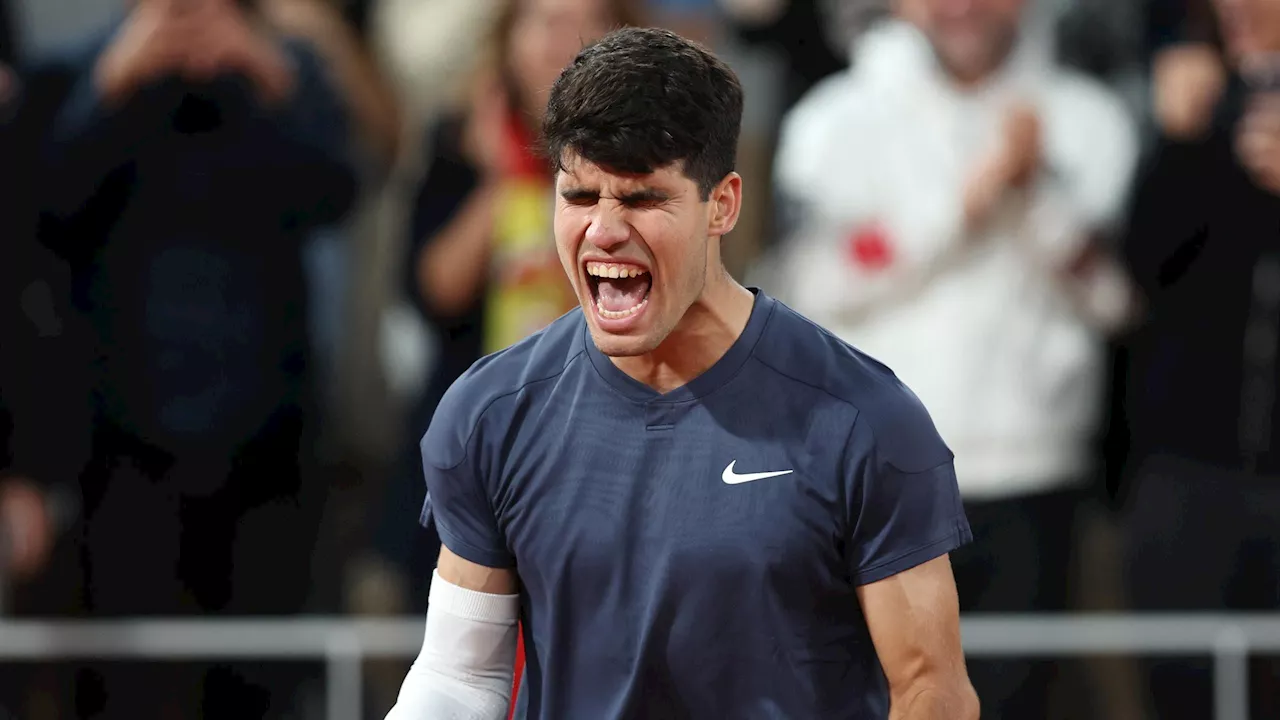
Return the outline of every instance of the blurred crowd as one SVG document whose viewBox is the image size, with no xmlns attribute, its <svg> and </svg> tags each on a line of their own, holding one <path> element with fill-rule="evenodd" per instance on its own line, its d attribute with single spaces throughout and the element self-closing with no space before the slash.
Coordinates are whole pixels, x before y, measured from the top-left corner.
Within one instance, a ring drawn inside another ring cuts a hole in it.
<svg viewBox="0 0 1280 720">
<path fill-rule="evenodd" d="M 582 46 L 619 25 L 660 25 L 713 46 L 739 72 L 748 97 L 739 160 L 749 202 L 724 252 L 729 269 L 888 365 L 921 397 L 953 451 L 975 541 L 952 557 L 964 612 L 1280 610 L 1280 190 L 1280 0 L 27 0 L 0 1 L 0 618 L 422 613 L 439 540 L 417 522 L 425 491 L 416 447 L 443 392 L 471 363 L 532 333 L 575 306 L 551 239 L 552 177 L 532 148 L 551 82 Z M 322 677 L 309 665 L 67 662 L 9 666 L 0 672 L 0 718 L 311 718 Z M 970 660 L 985 719 L 1210 718 L 1213 692 L 1207 657 L 1137 661 Z M 1259 657 L 1252 666 L 1253 718 L 1280 718 L 1280 663 Z M 405 664 L 370 664 L 369 717 L 381 717 L 394 700 Z"/>
</svg>

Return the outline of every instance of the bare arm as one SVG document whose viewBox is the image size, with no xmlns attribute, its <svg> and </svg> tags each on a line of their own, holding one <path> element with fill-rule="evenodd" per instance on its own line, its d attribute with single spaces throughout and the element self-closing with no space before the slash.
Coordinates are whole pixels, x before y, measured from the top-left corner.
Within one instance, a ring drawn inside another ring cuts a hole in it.
<svg viewBox="0 0 1280 720">
<path fill-rule="evenodd" d="M 493 184 L 485 183 L 478 187 L 467 199 L 455 216 L 419 254 L 416 262 L 419 291 L 428 305 L 437 315 L 452 316 L 462 312 L 473 303 L 479 294 L 489 268 L 490 249 L 494 223 L 494 200 L 496 193 Z"/>
<path fill-rule="evenodd" d="M 960 636 L 958 598 L 948 556 L 942 556 L 886 579 L 860 587 L 858 594 L 890 691 L 890 720 L 978 720 L 979 702 L 967 676 Z"/>
<path fill-rule="evenodd" d="M 310 41 L 326 61 L 333 79 L 368 143 L 388 163 L 394 161 L 401 138 L 401 109 L 397 99 L 383 75 L 356 35 L 330 3 L 313 0 L 272 0 L 264 5 L 271 23 L 281 31 Z"/>
<path fill-rule="evenodd" d="M 446 547 L 442 547 L 437 568 L 440 577 L 447 582 L 468 590 L 497 595 L 512 595 L 518 591 L 518 579 L 514 570 L 501 568 L 489 568 L 464 559 L 455 554 Z"/>
</svg>

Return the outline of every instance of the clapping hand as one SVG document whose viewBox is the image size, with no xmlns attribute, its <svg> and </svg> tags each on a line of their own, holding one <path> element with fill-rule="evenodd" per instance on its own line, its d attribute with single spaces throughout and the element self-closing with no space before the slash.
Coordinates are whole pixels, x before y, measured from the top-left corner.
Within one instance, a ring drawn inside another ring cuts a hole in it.
<svg viewBox="0 0 1280 720">
<path fill-rule="evenodd" d="M 0 478 L 0 530 L 5 536 L 0 544 L 0 551 L 7 552 L 7 557 L 0 559 L 5 561 L 18 579 L 26 579 L 38 573 L 45 565 L 53 544 L 52 527 L 43 494 L 30 481 L 16 478 Z"/>
<path fill-rule="evenodd" d="M 1247 109 L 1237 128 L 1237 154 L 1242 164 L 1258 186 L 1275 195 L 1280 195 L 1280 94 L 1266 93 L 1257 95 L 1250 99 Z"/>
<path fill-rule="evenodd" d="M 196 30 L 197 18 L 176 0 L 142 0 L 137 3 L 97 62 L 95 69 L 96 84 L 104 97 L 113 102 L 123 101 L 143 87 L 163 77 L 179 73 L 187 56 L 187 42 Z"/>
<path fill-rule="evenodd" d="M 273 102 L 285 99 L 291 90 L 293 77 L 283 53 L 268 36 L 254 27 L 246 13 L 232 0 L 140 0 L 99 60 L 95 71 L 98 87 L 109 101 L 122 101 L 146 85 L 166 76 L 175 76 L 194 81 L 206 81 L 222 74 L 235 73 L 250 78 L 264 100 Z"/>
<path fill-rule="evenodd" d="M 1041 126 L 1038 116 L 1030 106 L 1016 105 L 1007 112 L 1002 131 L 1002 140 L 996 151 L 979 163 L 965 188 L 964 205 L 967 227 L 974 228 L 982 226 L 990 217 L 1009 189 L 1025 186 L 1035 177 L 1042 164 Z"/>
<path fill-rule="evenodd" d="M 287 98 L 292 89 L 293 77 L 285 55 L 266 33 L 255 27 L 244 11 L 231 0 L 200 0 L 199 16 L 201 20 L 191 38 L 184 67 L 186 76 L 192 79 L 207 80 L 222 74 L 237 74 L 246 77 L 254 84 L 263 100 L 270 103 L 278 102 Z"/>
<path fill-rule="evenodd" d="M 1152 77 L 1152 95 L 1154 115 L 1164 135 L 1174 140 L 1186 142 L 1200 137 L 1209 131 L 1215 109 L 1224 93 L 1227 83 L 1227 70 L 1217 50 L 1202 44 L 1186 43 L 1161 51 L 1155 56 Z"/>
</svg>

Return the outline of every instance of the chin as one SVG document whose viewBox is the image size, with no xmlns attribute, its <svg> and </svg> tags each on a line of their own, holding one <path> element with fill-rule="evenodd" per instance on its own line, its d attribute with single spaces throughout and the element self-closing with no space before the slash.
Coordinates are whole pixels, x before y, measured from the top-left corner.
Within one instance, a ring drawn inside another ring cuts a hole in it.
<svg viewBox="0 0 1280 720">
<path fill-rule="evenodd" d="M 660 339 L 653 338 L 648 335 L 636 336 L 622 336 L 604 331 L 597 327 L 590 327 L 592 340 L 602 354 L 611 357 L 634 357 L 644 355 L 653 351 L 660 343 Z"/>
<path fill-rule="evenodd" d="M 663 338 L 653 325 L 651 317 L 637 317 L 626 323 L 611 323 L 594 312 L 594 307 L 588 307 L 583 309 L 587 315 L 589 331 L 593 342 L 602 354 L 612 357 L 631 357 L 647 354 L 657 348 Z"/>
</svg>

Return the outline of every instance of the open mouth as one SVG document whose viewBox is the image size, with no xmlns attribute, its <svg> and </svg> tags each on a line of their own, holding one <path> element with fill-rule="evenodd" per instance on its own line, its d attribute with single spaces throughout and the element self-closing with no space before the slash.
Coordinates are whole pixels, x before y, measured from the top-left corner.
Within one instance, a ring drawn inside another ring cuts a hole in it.
<svg viewBox="0 0 1280 720">
<path fill-rule="evenodd" d="M 586 270 L 590 287 L 599 317 L 608 320 L 622 320 L 636 315 L 644 309 L 648 301 L 652 285 L 652 279 L 647 269 L 639 266 L 623 263 L 586 262 Z"/>
</svg>

